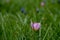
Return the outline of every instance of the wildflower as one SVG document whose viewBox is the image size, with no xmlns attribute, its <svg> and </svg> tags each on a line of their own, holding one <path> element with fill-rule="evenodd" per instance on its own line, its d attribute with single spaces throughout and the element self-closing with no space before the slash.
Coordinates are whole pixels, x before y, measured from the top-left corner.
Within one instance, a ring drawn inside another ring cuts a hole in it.
<svg viewBox="0 0 60 40">
<path fill-rule="evenodd" d="M 35 21 L 35 23 L 31 22 L 31 25 L 32 29 L 36 30 L 36 31 L 40 29 L 41 24 L 40 23 L 36 23 Z"/>
<path fill-rule="evenodd" d="M 36 8 L 36 12 L 39 13 L 39 8 Z"/>
<path fill-rule="evenodd" d="M 46 4 L 43 2 L 41 2 L 41 6 L 44 6 Z"/>
<path fill-rule="evenodd" d="M 26 12 L 24 8 L 21 8 L 21 12 L 25 14 L 26 14 Z"/>
<path fill-rule="evenodd" d="M 25 11 L 24 8 L 21 8 L 21 12 L 23 13 Z"/>
</svg>

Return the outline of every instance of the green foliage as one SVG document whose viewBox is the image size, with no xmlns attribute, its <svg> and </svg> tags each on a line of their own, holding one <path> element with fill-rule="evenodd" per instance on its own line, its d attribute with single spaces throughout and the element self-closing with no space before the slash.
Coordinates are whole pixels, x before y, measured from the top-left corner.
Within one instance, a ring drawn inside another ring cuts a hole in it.
<svg viewBox="0 0 60 40">
<path fill-rule="evenodd" d="M 0 40 L 60 40 L 60 7 L 58 3 L 57 4 L 57 0 L 53 1 L 56 3 L 54 4 L 52 4 L 51 0 L 46 0 L 45 6 L 43 8 L 40 4 L 42 0 L 0 0 Z M 41 28 L 37 31 L 35 31 L 31 28 L 30 23 L 30 22 L 32 18 L 33 22 L 40 22 L 41 24 Z M 22 14 L 20 10 L 22 8 L 20 7 L 24 7 L 27 12 L 27 13 L 25 16 L 23 12 Z M 38 13 L 36 13 L 36 7 L 40 9 L 40 12 Z"/>
</svg>

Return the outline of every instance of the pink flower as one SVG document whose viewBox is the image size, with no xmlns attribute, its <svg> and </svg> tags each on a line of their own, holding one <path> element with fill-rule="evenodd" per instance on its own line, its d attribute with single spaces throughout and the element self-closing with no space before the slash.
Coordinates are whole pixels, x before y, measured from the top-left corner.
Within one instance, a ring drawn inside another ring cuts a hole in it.
<svg viewBox="0 0 60 40">
<path fill-rule="evenodd" d="M 37 30 L 39 30 L 41 25 L 40 23 L 36 23 L 35 21 L 35 23 L 31 22 L 31 25 L 32 29 Z"/>
<path fill-rule="evenodd" d="M 44 6 L 46 4 L 43 2 L 41 2 L 41 6 Z"/>
</svg>

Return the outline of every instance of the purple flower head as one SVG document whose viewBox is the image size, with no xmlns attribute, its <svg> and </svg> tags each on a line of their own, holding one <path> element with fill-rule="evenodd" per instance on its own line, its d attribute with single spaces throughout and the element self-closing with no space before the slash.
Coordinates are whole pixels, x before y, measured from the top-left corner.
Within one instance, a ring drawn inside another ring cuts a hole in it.
<svg viewBox="0 0 60 40">
<path fill-rule="evenodd" d="M 39 30 L 41 25 L 40 23 L 36 23 L 35 21 L 35 23 L 31 22 L 31 25 L 32 29 L 37 30 Z"/>
</svg>

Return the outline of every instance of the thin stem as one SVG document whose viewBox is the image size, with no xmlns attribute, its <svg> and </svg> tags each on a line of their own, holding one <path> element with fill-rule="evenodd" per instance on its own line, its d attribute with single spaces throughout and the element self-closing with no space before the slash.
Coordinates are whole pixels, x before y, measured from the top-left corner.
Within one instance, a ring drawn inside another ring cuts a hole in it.
<svg viewBox="0 0 60 40">
<path fill-rule="evenodd" d="M 44 37 L 43 36 L 43 40 L 44 40 L 48 33 L 50 27 L 51 27 L 51 23 L 47 30 Z"/>
<path fill-rule="evenodd" d="M 46 32 L 44 38 L 43 36 L 43 40 L 44 40 L 48 33 L 50 26 L 51 28 L 51 23 L 49 28 L 48 26 L 48 28 Z M 50 11 L 48 7 L 47 6 L 47 11 L 53 16 L 52 12 Z"/>
<path fill-rule="evenodd" d="M 4 20 L 1 13 L 2 25 L 2 29 L 4 34 L 5 40 L 7 40 L 6 32 L 5 31 L 4 25 L 3 22 L 4 24 Z"/>
<path fill-rule="evenodd" d="M 41 40 L 41 28 L 40 26 L 39 35 L 39 40 Z M 40 22 L 41 24 L 41 21 Z"/>
<path fill-rule="evenodd" d="M 53 17 L 53 13 L 50 11 L 48 7 L 47 6 L 47 10 Z"/>
</svg>

